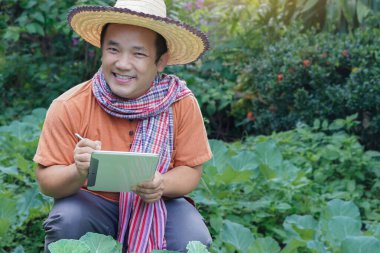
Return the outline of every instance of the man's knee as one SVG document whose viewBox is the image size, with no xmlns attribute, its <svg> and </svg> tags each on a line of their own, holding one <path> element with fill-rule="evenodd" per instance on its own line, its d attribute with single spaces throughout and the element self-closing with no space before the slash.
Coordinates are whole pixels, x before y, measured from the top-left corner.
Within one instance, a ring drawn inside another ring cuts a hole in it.
<svg viewBox="0 0 380 253">
<path fill-rule="evenodd" d="M 44 223 L 44 227 L 47 237 L 54 241 L 61 239 L 79 239 L 85 232 L 89 222 L 86 218 L 85 212 L 76 203 L 71 201 L 60 200 L 54 207 L 51 211 L 47 219 Z"/>
<path fill-rule="evenodd" d="M 190 241 L 198 241 L 207 246 L 208 247 L 212 244 L 212 239 L 208 229 L 204 222 L 202 217 L 196 209 L 189 203 L 185 199 L 181 198 L 172 200 L 166 202 L 166 205 L 168 213 L 168 218 L 166 232 L 167 245 L 169 250 L 174 250 L 182 252 L 186 252 L 186 247 Z"/>
<path fill-rule="evenodd" d="M 212 242 L 212 239 L 210 234 L 209 231 L 205 225 L 200 224 L 199 223 L 197 227 L 194 223 L 194 226 L 187 230 L 190 233 L 184 234 L 178 234 L 177 237 L 171 239 L 169 244 L 169 241 L 168 244 L 168 248 L 170 248 L 170 250 L 173 250 L 181 252 L 187 252 L 186 248 L 188 244 L 192 241 L 198 241 L 200 242 L 209 248 Z"/>
<path fill-rule="evenodd" d="M 88 232 L 92 232 L 110 235 L 115 238 L 117 234 L 118 204 L 106 200 L 85 191 L 80 191 L 76 194 L 62 199 L 56 200 L 54 206 L 47 219 L 44 223 L 44 227 L 46 235 L 45 240 L 45 252 L 48 252 L 47 246 L 51 243 L 61 239 L 78 239 Z"/>
</svg>

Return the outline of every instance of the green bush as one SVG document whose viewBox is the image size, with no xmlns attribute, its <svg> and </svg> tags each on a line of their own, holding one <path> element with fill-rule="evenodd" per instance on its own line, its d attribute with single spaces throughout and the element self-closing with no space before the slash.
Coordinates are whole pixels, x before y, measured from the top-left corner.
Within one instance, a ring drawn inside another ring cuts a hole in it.
<svg viewBox="0 0 380 253">
<path fill-rule="evenodd" d="M 74 85 L 91 77 L 99 66 L 99 51 L 76 36 L 71 30 L 66 21 L 68 11 L 73 5 L 93 3 L 95 1 L 61 1 L 57 2 L 45 0 L 6 0 L 1 2 L 0 27 L 1 38 L 4 42 L 0 49 L 0 106 L 4 111 L 0 118 L 0 125 L 32 112 L 32 108 L 47 107 L 55 97 Z M 111 1 L 99 1 L 98 2 L 110 3 Z"/>
<path fill-rule="evenodd" d="M 25 249 L 26 252 L 40 252 L 43 248 L 43 236 L 42 221 L 46 216 L 51 206 L 51 202 L 48 198 L 43 196 L 39 191 L 34 172 L 34 164 L 32 161 L 36 148 L 42 125 L 46 111 L 45 109 L 34 109 L 31 114 L 0 128 L 0 169 L 0 252 L 11 252 L 11 249 L 18 247 L 20 252 Z"/>
<path fill-rule="evenodd" d="M 106 235 L 89 232 L 84 235 L 78 240 L 68 239 L 63 239 L 53 243 L 49 245 L 49 250 L 53 253 L 71 253 L 75 251 L 77 253 L 89 253 L 93 252 L 116 253 L 122 253 L 122 246 L 119 242 L 115 240 L 110 236 L 106 236 Z M 188 253 L 208 253 L 207 247 L 198 241 L 193 241 L 188 243 L 186 247 Z M 152 253 L 178 253 L 178 251 L 154 250 L 153 249 Z"/>
<path fill-rule="evenodd" d="M 283 222 L 291 215 L 310 215 L 319 221 L 321 213 L 331 199 L 340 199 L 346 201 L 352 201 L 359 208 L 362 218 L 360 222 L 366 227 L 377 226 L 380 219 L 378 214 L 380 205 L 379 196 L 380 183 L 377 179 L 380 174 L 380 153 L 372 151 L 365 151 L 354 135 L 347 134 L 348 130 L 356 125 L 353 116 L 343 120 L 337 120 L 331 123 L 316 121 L 312 127 L 304 125 L 298 125 L 296 129 L 267 136 L 249 137 L 246 141 L 227 144 L 220 141 L 211 141 L 214 158 L 204 165 L 203 183 L 192 195 L 198 204 L 203 215 L 208 222 L 215 240 L 213 245 L 216 249 L 228 247 L 225 242 L 237 227 L 243 226 L 246 236 L 240 235 L 236 238 L 254 238 L 271 237 L 277 241 L 282 249 L 288 242 L 287 230 L 282 227 Z M 234 224 L 226 224 L 226 219 Z"/>
<path fill-rule="evenodd" d="M 345 117 L 357 113 L 361 124 L 353 129 L 367 148 L 380 148 L 379 144 L 376 140 L 380 137 L 379 119 L 380 67 L 380 29 L 372 26 L 359 28 L 352 34 L 344 34 L 318 33 L 311 31 L 300 33 L 298 28 L 293 28 L 287 31 L 279 41 L 265 46 L 260 53 L 251 53 L 247 50 L 240 60 L 236 91 L 238 97 L 232 104 L 233 109 L 232 114 L 241 124 L 245 126 L 249 134 L 269 134 L 273 131 L 282 131 L 294 128 L 298 122 L 312 124 L 315 118 L 332 120 Z M 249 48 L 250 44 L 244 45 Z"/>
</svg>

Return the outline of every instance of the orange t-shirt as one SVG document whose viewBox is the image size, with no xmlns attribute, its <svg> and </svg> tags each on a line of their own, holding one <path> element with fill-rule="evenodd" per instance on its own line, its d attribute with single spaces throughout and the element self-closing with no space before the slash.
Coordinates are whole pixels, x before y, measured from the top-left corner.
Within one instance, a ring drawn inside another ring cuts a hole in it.
<svg viewBox="0 0 380 253">
<path fill-rule="evenodd" d="M 92 92 L 92 82 L 88 81 L 72 88 L 64 93 L 53 101 L 47 113 L 36 153 L 34 157 L 35 162 L 47 167 L 54 165 L 69 165 L 74 163 L 73 151 L 78 140 L 73 133 L 78 133 L 82 136 L 89 139 L 102 141 L 102 150 L 121 151 L 129 151 L 132 144 L 138 121 L 119 118 L 108 114 L 100 107 Z M 183 165 L 192 167 L 200 165 L 209 160 L 212 156 L 199 106 L 194 96 L 188 96 L 172 105 L 173 110 L 174 132 L 174 148 L 169 169 Z M 113 201 L 119 201 L 119 193 L 103 192 L 92 192 L 96 194 Z M 83 188 L 86 189 L 86 182 Z"/>
</svg>

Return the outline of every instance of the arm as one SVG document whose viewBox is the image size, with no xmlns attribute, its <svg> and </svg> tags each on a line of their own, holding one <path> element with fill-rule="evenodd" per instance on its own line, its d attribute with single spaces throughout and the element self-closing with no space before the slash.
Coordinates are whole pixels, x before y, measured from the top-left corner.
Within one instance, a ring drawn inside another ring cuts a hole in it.
<svg viewBox="0 0 380 253">
<path fill-rule="evenodd" d="M 55 165 L 47 167 L 39 164 L 36 170 L 37 179 L 42 193 L 55 198 L 62 198 L 74 194 L 81 188 L 87 177 L 90 163 L 91 153 L 95 150 L 100 150 L 101 144 L 99 141 L 94 141 L 87 139 L 85 139 L 78 142 L 74 150 L 74 163 L 70 165 Z"/>
<path fill-rule="evenodd" d="M 166 173 L 162 175 L 164 188 L 163 192 L 163 196 L 173 198 L 185 195 L 193 191 L 198 185 L 201 178 L 202 172 L 202 164 L 194 167 L 182 166 L 176 167 Z"/>
<path fill-rule="evenodd" d="M 37 179 L 40 187 L 41 192 L 46 195 L 55 198 L 62 198 L 73 194 L 77 192 L 83 184 L 86 178 L 86 175 L 82 175 L 79 173 L 75 164 L 72 164 L 68 166 L 60 165 L 56 165 L 48 167 L 45 167 L 39 164 L 36 170 Z"/>
<path fill-rule="evenodd" d="M 157 171 L 154 178 L 152 181 L 142 183 L 135 188 L 134 192 L 140 196 L 145 202 L 151 203 L 157 201 L 162 197 L 173 198 L 183 196 L 193 191 L 197 186 L 200 180 L 202 173 L 202 164 L 194 167 L 180 166 L 176 167 L 164 174 L 161 174 Z"/>
</svg>

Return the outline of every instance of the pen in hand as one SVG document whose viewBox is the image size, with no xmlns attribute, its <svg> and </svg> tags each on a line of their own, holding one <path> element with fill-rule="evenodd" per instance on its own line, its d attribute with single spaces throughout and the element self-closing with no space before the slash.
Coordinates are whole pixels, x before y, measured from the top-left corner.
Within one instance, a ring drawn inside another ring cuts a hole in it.
<svg viewBox="0 0 380 253">
<path fill-rule="evenodd" d="M 78 139 L 83 140 L 85 139 L 77 133 L 75 133 L 75 135 Z"/>
<path fill-rule="evenodd" d="M 96 144 L 96 149 L 99 150 L 101 149 L 101 142 L 100 141 L 96 141 L 97 145 Z M 77 133 L 73 134 L 79 139 L 82 140 L 86 139 L 84 138 L 80 135 Z"/>
</svg>

